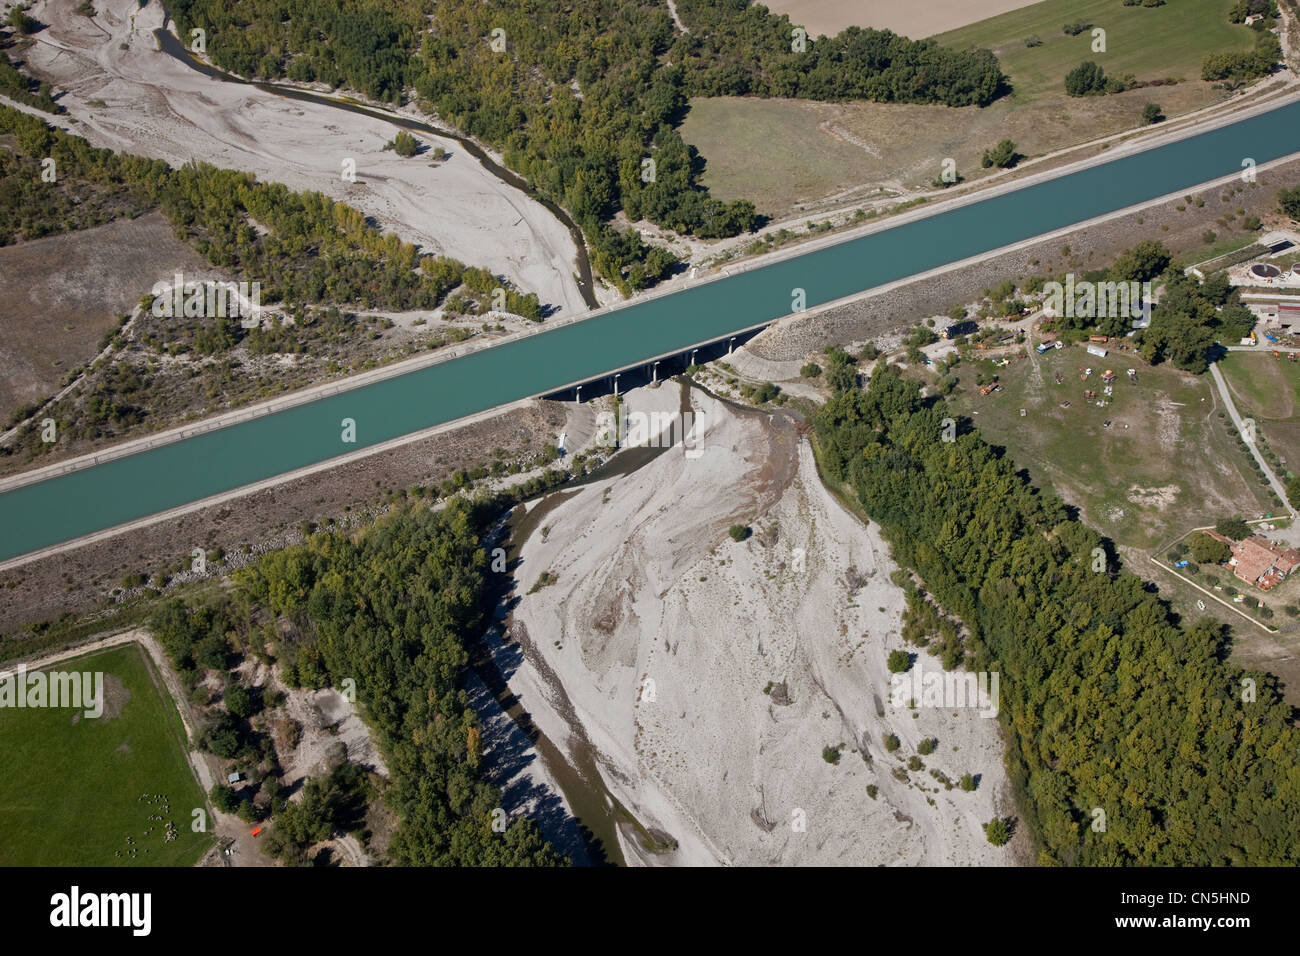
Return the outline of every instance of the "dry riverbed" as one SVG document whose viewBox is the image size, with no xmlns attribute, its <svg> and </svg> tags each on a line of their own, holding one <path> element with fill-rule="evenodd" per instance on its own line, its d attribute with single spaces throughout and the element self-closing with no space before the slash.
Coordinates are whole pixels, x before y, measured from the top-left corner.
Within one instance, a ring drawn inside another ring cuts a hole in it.
<svg viewBox="0 0 1300 956">
<path fill-rule="evenodd" d="M 442 146 L 450 157 L 430 165 L 429 152 L 405 159 L 382 147 L 396 135 L 397 127 L 382 120 L 207 77 L 157 49 L 153 30 L 163 27 L 166 13 L 158 1 L 142 6 L 134 0 L 97 0 L 93 19 L 75 12 L 75 3 L 38 0 L 30 13 L 47 26 L 24 54 L 30 72 L 68 92 L 60 100 L 72 121 L 66 127 L 95 145 L 162 159 L 177 167 L 194 159 L 254 173 L 262 180 L 280 182 L 296 190 L 314 190 L 354 206 L 423 250 L 492 269 L 567 314 L 586 310 L 575 278 L 577 249 L 566 227 L 538 202 L 496 178 L 455 141 L 419 134 L 431 148 Z M 345 159 L 355 162 L 355 183 L 343 179 Z"/>
<path fill-rule="evenodd" d="M 997 721 L 962 711 L 892 705 L 886 655 L 900 644 L 903 593 L 889 578 L 895 567 L 877 531 L 845 510 L 821 484 L 807 440 L 792 417 L 737 409 L 694 389 L 690 398 L 702 436 L 698 457 L 674 447 L 627 476 L 604 479 L 531 505 L 548 509 L 520 547 L 516 579 L 520 596 L 509 629 L 524 653 L 509 675 L 510 686 L 539 729 L 577 766 L 595 757 L 605 789 L 641 826 L 618 826 L 619 849 L 628 862 L 654 865 L 731 864 L 993 864 L 1013 862 L 1010 855 L 987 844 L 980 824 L 1010 810 Z M 676 412 L 679 390 L 671 385 L 628 393 L 632 411 Z M 905 764 L 927 737 L 938 742 L 921 769 L 905 773 Z M 932 770 L 955 782 L 965 773 L 980 775 L 975 793 L 946 788 Z M 731 524 L 750 525 L 752 536 L 738 543 L 727 534 Z M 647 850 L 646 833 L 676 850 Z M 902 741 L 891 755 L 881 741 L 890 732 Z M 840 748 L 837 764 L 825 759 L 825 748 Z M 938 661 L 922 655 L 922 665 L 938 671 Z"/>
</svg>

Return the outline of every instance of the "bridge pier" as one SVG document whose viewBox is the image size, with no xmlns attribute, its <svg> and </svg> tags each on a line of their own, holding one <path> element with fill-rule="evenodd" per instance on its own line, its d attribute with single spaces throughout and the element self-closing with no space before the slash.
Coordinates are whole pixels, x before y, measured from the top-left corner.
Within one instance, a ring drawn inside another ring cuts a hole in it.
<svg viewBox="0 0 1300 956">
<path fill-rule="evenodd" d="M 631 376 L 629 388 L 644 386 L 656 387 L 660 384 L 658 372 L 661 364 L 666 364 L 665 374 L 668 379 L 701 361 L 709 362 L 734 353 L 737 343 L 744 343 L 761 332 L 762 326 L 728 337 L 721 337 L 711 342 L 679 350 L 658 359 L 649 359 L 617 372 L 608 372 L 601 376 L 584 381 L 581 385 L 568 385 L 562 390 L 548 393 L 543 397 L 556 401 L 581 403 L 583 388 L 592 399 L 611 394 L 617 398 L 621 395 L 622 375 L 628 372 Z"/>
</svg>

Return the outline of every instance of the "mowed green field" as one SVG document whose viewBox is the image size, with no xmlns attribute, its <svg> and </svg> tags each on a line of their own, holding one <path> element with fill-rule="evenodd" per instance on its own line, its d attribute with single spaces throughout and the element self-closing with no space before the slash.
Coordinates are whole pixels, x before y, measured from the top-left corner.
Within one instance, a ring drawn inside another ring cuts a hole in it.
<svg viewBox="0 0 1300 956">
<path fill-rule="evenodd" d="M 1224 425 L 1209 376 L 1193 376 L 1166 365 L 1149 367 L 1134 355 L 1113 349 L 1100 360 L 1076 346 L 1017 361 L 1001 369 L 985 368 L 1000 375 L 1004 390 L 981 398 L 975 385 L 976 362 L 965 361 L 955 370 L 961 382 L 953 404 L 971 419 L 986 440 L 1006 448 L 1014 463 L 1027 469 L 1035 482 L 1048 485 L 1068 503 L 1080 508 L 1087 523 L 1119 544 L 1147 551 L 1159 547 L 1193 527 L 1205 525 L 1225 515 L 1245 514 L 1250 517 L 1274 510 L 1267 489 L 1259 485 L 1248 463 Z M 1097 408 L 1096 400 L 1105 399 L 1100 374 L 1108 368 L 1118 375 L 1107 406 Z M 1080 367 L 1094 369 L 1087 381 L 1081 379 Z M 1136 385 L 1126 375 L 1130 367 L 1139 373 Z M 1084 389 L 1097 391 L 1097 399 L 1085 400 Z"/>
<path fill-rule="evenodd" d="M 63 672 L 103 671 L 106 705 L 101 718 L 86 718 L 80 709 L 0 709 L 0 760 L 6 770 L 0 780 L 0 866 L 192 866 L 211 844 L 211 835 L 191 832 L 192 809 L 205 806 L 205 799 L 192 773 L 183 748 L 184 730 L 175 707 L 138 646 L 131 644 L 95 655 L 61 663 L 52 668 Z M 169 843 L 163 838 L 167 819 L 174 822 L 179 838 Z M 163 800 L 141 801 L 141 795 L 165 794 L 167 811 Z"/>
<path fill-rule="evenodd" d="M 1231 351 L 1218 365 L 1228 382 L 1240 412 L 1244 415 L 1250 414 L 1261 420 L 1286 420 L 1294 417 L 1300 402 L 1300 363 L 1274 357 L 1269 353 Z"/>
<path fill-rule="evenodd" d="M 1232 352 L 1219 363 L 1241 416 L 1255 418 L 1260 435 L 1292 471 L 1300 471 L 1300 361 L 1292 362 L 1285 358 L 1275 358 L 1269 353 Z"/>
<path fill-rule="evenodd" d="M 1082 61 L 1095 60 L 1110 75 L 1134 74 L 1139 81 L 1173 77 L 1183 80 L 1199 80 L 1202 63 L 1208 53 L 1252 49 L 1255 38 L 1254 31 L 1227 21 L 1235 0 L 1169 0 L 1160 7 L 1124 6 L 1117 0 L 1045 0 L 1039 3 L 935 36 L 935 40 L 944 46 L 989 48 L 998 56 L 1018 99 L 1031 99 L 1063 89 L 1063 74 Z M 1064 24 L 1083 22 L 1105 30 L 1106 52 L 1093 52 L 1092 30 L 1068 37 L 1063 31 Z M 1024 40 L 1035 35 L 1043 42 L 1037 47 L 1027 47 Z"/>
</svg>

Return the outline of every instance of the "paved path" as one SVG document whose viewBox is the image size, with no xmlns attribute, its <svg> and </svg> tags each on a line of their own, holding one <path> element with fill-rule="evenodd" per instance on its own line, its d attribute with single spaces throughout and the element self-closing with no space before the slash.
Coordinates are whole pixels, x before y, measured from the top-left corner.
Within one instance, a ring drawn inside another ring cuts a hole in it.
<svg viewBox="0 0 1300 956">
<path fill-rule="evenodd" d="M 1234 425 L 1245 440 L 1253 456 L 1262 469 L 1274 491 L 1287 508 L 1292 518 L 1296 519 L 1296 513 L 1290 506 L 1284 486 L 1274 473 L 1254 441 L 1254 430 L 1245 428 L 1244 422 L 1236 407 L 1225 379 L 1216 362 L 1210 368 L 1226 409 Z"/>
</svg>

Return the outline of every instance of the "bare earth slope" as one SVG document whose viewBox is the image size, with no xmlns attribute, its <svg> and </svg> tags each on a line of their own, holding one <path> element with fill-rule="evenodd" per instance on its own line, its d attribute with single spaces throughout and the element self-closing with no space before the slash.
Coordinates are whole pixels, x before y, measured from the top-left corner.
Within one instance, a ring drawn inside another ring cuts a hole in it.
<svg viewBox="0 0 1300 956">
<path fill-rule="evenodd" d="M 0 276 L 4 277 L 4 295 L 0 297 L 0 328 L 5 330 L 0 342 L 0 430 L 20 406 L 47 399 L 55 393 L 68 373 L 97 356 L 104 334 L 118 327 L 122 316 L 130 312 L 160 276 L 182 271 L 202 279 L 215 273 L 195 250 L 175 239 L 171 225 L 159 211 L 131 220 L 118 221 L 69 234 L 52 236 L 0 248 Z"/>
</svg>

